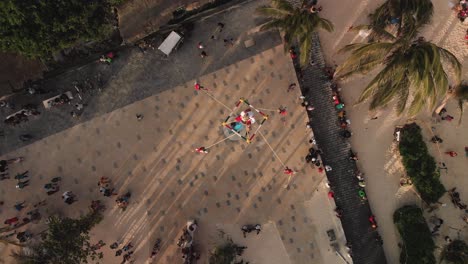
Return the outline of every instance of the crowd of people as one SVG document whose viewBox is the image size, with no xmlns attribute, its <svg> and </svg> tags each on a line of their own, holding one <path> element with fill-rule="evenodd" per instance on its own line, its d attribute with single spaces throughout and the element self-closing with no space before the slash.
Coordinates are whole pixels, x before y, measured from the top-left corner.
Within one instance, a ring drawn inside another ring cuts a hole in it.
<svg viewBox="0 0 468 264">
<path fill-rule="evenodd" d="M 225 25 L 224 23 L 220 22 L 218 22 L 216 27 L 210 38 L 212 42 L 213 41 L 220 39 L 222 39 L 224 47 L 230 47 L 234 46 L 235 42 L 234 38 L 230 37 L 231 36 L 225 35 L 224 37 L 220 37 L 224 29 Z M 202 41 L 198 42 L 197 47 L 200 51 L 200 56 L 202 59 L 207 57 L 208 55 L 207 51 L 206 50 L 206 45 L 205 45 Z"/>
<path fill-rule="evenodd" d="M 459 3 L 454 6 L 454 9 L 457 14 L 458 19 L 462 22 L 466 21 L 465 20 L 468 16 L 468 5 L 466 0 L 460 0 Z"/>
</svg>

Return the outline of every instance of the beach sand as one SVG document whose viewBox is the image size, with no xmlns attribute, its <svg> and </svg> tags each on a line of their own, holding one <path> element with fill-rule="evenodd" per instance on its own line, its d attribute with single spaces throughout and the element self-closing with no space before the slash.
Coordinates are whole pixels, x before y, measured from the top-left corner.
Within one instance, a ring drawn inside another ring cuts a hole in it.
<svg viewBox="0 0 468 264">
<path fill-rule="evenodd" d="M 359 156 L 358 166 L 366 175 L 367 186 L 366 191 L 369 197 L 370 204 L 379 224 L 379 231 L 384 241 L 384 249 L 389 263 L 398 263 L 399 253 L 398 243 L 399 236 L 392 219 L 393 212 L 398 208 L 406 204 L 414 203 L 421 206 L 422 203 L 412 187 L 399 187 L 399 177 L 405 173 L 401 163 L 396 145 L 393 141 L 394 126 L 406 124 L 410 119 L 404 116 L 396 116 L 390 107 L 371 113 L 367 110 L 368 104 L 353 106 L 363 89 L 375 74 L 375 71 L 365 76 L 355 76 L 345 81 L 340 83 L 344 100 L 347 104 L 347 112 L 352 122 L 351 127 L 353 134 L 351 141 L 354 150 Z M 455 103 L 452 99 L 446 107 L 448 111 L 455 119 L 451 122 L 443 121 L 439 123 L 432 123 L 430 111 L 424 111 L 413 119 L 423 128 L 424 137 L 428 140 L 432 137 L 431 132 L 431 127 L 435 128 L 434 133 L 440 136 L 444 141 L 439 147 L 431 143 L 427 143 L 431 153 L 438 162 L 445 162 L 448 168 L 448 173 L 442 171 L 441 180 L 447 190 L 456 186 L 464 202 L 468 201 L 468 178 L 464 176 L 468 168 L 468 160 L 464 154 L 464 147 L 468 145 L 468 115 L 464 115 L 462 123 L 458 125 L 459 113 Z M 384 1 L 366 1 L 354 0 L 346 1 L 330 0 L 321 2 L 323 6 L 322 16 L 332 21 L 336 30 L 332 33 L 321 32 L 320 37 L 325 56 L 329 64 L 340 64 L 346 58 L 346 54 L 337 54 L 338 50 L 347 44 L 364 41 L 356 32 L 348 32 L 348 28 L 353 25 L 358 25 L 367 21 L 367 15 Z M 435 11 L 432 23 L 422 30 L 422 35 L 427 39 L 447 49 L 455 54 L 463 65 L 464 69 L 468 67 L 467 57 L 468 53 L 468 42 L 464 39 L 466 28 L 456 17 L 449 5 L 450 1 L 433 1 Z M 442 227 L 439 236 L 434 239 L 439 247 L 445 245 L 443 239 L 447 234 L 453 238 L 458 237 L 467 240 L 468 233 L 461 218 L 462 212 L 454 207 L 446 195 L 440 201 L 447 204 L 431 214 L 426 214 L 427 218 L 434 214 L 444 219 L 445 223 Z M 455 159 L 441 153 L 449 150 L 456 150 L 459 154 Z M 463 73 L 463 79 L 468 80 L 468 73 L 466 69 Z M 375 115 L 379 119 L 371 120 Z M 460 233 L 457 229 L 463 229 Z"/>
</svg>

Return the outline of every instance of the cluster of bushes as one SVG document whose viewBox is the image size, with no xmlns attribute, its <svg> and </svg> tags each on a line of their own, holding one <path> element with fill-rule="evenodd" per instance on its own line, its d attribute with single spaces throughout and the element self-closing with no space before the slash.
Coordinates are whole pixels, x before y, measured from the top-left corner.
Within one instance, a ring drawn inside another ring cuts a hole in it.
<svg viewBox="0 0 468 264">
<path fill-rule="evenodd" d="M 210 264 L 241 264 L 245 262 L 242 259 L 238 260 L 243 253 L 246 248 L 237 244 L 233 242 L 232 238 L 228 236 L 221 230 L 219 230 L 219 234 L 222 239 L 223 240 L 221 244 L 215 247 L 211 250 L 210 255 L 208 262 Z"/>
<path fill-rule="evenodd" d="M 40 242 L 28 246 L 28 251 L 14 252 L 13 257 L 21 264 L 46 264 L 69 263 L 88 263 L 89 259 L 96 260 L 104 258 L 102 252 L 97 252 L 97 250 L 90 242 L 90 230 L 104 218 L 101 213 L 97 211 L 93 211 L 77 219 L 65 217 L 51 216 L 48 219 L 48 228 L 42 233 Z"/>
<path fill-rule="evenodd" d="M 400 258 L 400 263 L 422 264 L 435 264 L 436 262 L 433 252 L 435 248 L 435 245 L 428 226 L 424 219 L 422 210 L 416 206 L 410 205 L 399 208 L 393 215 L 393 220 L 397 228 L 402 239 L 402 244 Z"/>
<path fill-rule="evenodd" d="M 468 246 L 464 241 L 460 240 L 454 240 L 449 244 L 445 247 L 441 254 L 441 260 L 449 263 L 458 264 L 464 264 L 468 263 Z"/>
<path fill-rule="evenodd" d="M 38 57 L 47 58 L 51 56 L 54 52 L 75 46 L 77 44 L 92 41 L 100 41 L 109 37 L 116 22 L 116 18 L 112 10 L 113 5 L 123 1 L 119 0 L 105 0 L 101 1 L 81 0 L 58 0 L 36 1 L 8 0 L 2 0 L 0 3 L 0 50 L 8 52 L 18 53 L 25 56 L 34 58 Z"/>
<path fill-rule="evenodd" d="M 401 132 L 401 139 L 399 145 L 399 149 L 407 174 L 411 179 L 422 199 L 428 203 L 436 203 L 446 191 L 439 179 L 440 173 L 437 168 L 437 165 L 433 157 L 429 154 L 425 143 L 422 136 L 420 127 L 417 124 L 413 123 L 404 126 Z"/>
</svg>

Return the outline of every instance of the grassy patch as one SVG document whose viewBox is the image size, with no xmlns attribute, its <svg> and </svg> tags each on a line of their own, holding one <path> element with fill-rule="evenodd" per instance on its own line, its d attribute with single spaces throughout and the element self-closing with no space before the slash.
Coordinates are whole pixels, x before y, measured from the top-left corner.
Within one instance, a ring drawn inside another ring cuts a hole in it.
<svg viewBox="0 0 468 264">
<path fill-rule="evenodd" d="M 437 165 L 433 157 L 429 154 L 425 143 L 422 136 L 420 127 L 417 124 L 413 123 L 411 124 L 405 125 L 401 132 L 401 139 L 399 145 L 399 150 L 403 160 L 403 164 L 409 177 L 410 177 L 423 200 L 428 203 L 436 203 L 446 191 L 439 179 L 440 173 L 437 168 Z"/>
<path fill-rule="evenodd" d="M 433 252 L 435 248 L 435 245 L 431 237 L 431 233 L 423 216 L 423 211 L 418 207 L 413 205 L 401 207 L 394 212 L 393 219 L 401 237 L 403 244 L 401 248 L 400 263 L 415 264 L 435 264 L 436 262 Z"/>
</svg>

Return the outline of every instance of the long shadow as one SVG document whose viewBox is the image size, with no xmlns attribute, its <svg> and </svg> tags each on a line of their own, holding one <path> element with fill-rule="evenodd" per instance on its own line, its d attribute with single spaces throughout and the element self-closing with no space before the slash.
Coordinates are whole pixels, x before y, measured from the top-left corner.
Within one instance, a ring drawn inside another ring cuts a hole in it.
<svg viewBox="0 0 468 264">
<path fill-rule="evenodd" d="M 253 11 L 264 1 L 253 1 L 233 9 L 217 14 L 195 23 L 195 27 L 190 37 L 186 39 L 182 46 L 168 58 L 164 58 L 157 50 L 143 53 L 139 49 L 132 47 L 124 49 L 117 54 L 118 58 L 110 66 L 93 63 L 46 81 L 46 90 L 52 90 L 57 94 L 64 91 L 73 90 L 72 82 L 85 76 L 91 77 L 99 71 L 103 72 L 106 85 L 101 94 L 92 95 L 87 101 L 87 106 L 79 119 L 73 119 L 70 115 L 70 111 L 74 110 L 72 105 L 66 105 L 62 107 L 48 110 L 41 109 L 42 114 L 38 117 L 17 127 L 4 127 L 5 136 L 0 143 L 0 155 L 4 154 L 31 143 L 76 125 L 135 102 L 185 83 L 198 77 L 215 71 L 224 67 L 253 56 L 280 44 L 281 39 L 277 32 L 248 32 L 253 28 L 257 27 L 265 21 L 254 18 Z M 211 40 L 211 35 L 220 20 L 226 25 L 221 35 L 215 40 Z M 40 105 L 43 100 L 54 95 L 50 94 L 39 97 L 26 97 L 23 103 L 32 103 Z M 204 59 L 200 58 L 200 52 L 197 48 L 197 42 L 204 41 L 208 57 Z M 29 142 L 22 142 L 18 140 L 19 134 L 34 133 L 34 140 Z M 236 43 L 233 47 L 224 45 L 223 38 L 234 38 Z M 243 42 L 248 39 L 253 39 L 256 44 L 246 49 Z M 2 113 L 0 117 L 6 117 L 9 113 Z"/>
</svg>

